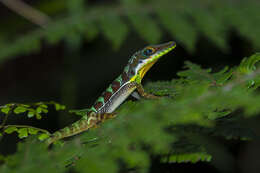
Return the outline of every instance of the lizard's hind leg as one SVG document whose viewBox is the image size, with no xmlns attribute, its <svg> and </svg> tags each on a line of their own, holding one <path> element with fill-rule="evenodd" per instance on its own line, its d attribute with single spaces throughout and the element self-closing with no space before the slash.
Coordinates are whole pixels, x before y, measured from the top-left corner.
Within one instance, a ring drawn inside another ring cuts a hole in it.
<svg viewBox="0 0 260 173">
<path fill-rule="evenodd" d="M 104 122 L 105 121 L 109 119 L 115 118 L 116 117 L 116 113 L 114 112 L 112 113 L 108 113 L 96 114 L 95 117 L 96 115 L 94 122 L 94 127 L 93 125 L 94 128 L 98 127 L 99 124 Z"/>
</svg>

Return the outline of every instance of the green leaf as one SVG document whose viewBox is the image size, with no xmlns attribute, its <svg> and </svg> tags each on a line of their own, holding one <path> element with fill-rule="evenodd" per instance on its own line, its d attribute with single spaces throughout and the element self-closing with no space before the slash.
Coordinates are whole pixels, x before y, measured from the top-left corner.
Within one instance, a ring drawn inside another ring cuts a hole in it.
<svg viewBox="0 0 260 173">
<path fill-rule="evenodd" d="M 118 49 L 121 44 L 122 44 L 126 37 L 128 32 L 128 28 L 126 25 L 118 15 L 114 13 L 109 13 L 106 15 L 102 15 L 102 16 L 99 21 L 101 28 L 103 31 L 104 36 L 110 41 L 111 41 L 115 50 Z"/>
<path fill-rule="evenodd" d="M 247 74 L 250 73 L 256 69 L 256 63 L 260 61 L 260 53 L 257 53 L 253 55 L 248 58 L 247 57 L 243 59 L 239 66 L 237 70 L 239 70 L 237 71 L 243 74 Z"/>
<path fill-rule="evenodd" d="M 42 112 L 44 113 L 48 113 L 48 110 L 43 108 L 41 108 Z"/>
<path fill-rule="evenodd" d="M 18 114 L 26 112 L 28 110 L 26 108 L 22 106 L 19 106 L 15 108 L 14 111 L 15 114 Z"/>
<path fill-rule="evenodd" d="M 45 104 L 42 104 L 38 105 L 42 108 L 48 109 L 47 108 L 49 107 Z"/>
<path fill-rule="evenodd" d="M 141 38 L 142 38 L 146 41 L 153 44 L 158 43 L 162 36 L 162 33 L 160 29 L 154 20 L 151 19 L 148 14 L 144 13 L 142 13 L 138 14 L 133 12 L 131 14 L 129 11 L 128 16 L 128 17 L 130 21 Z"/>
<path fill-rule="evenodd" d="M 185 65 L 184 67 L 189 69 L 182 71 L 181 71 L 177 73 L 178 76 L 188 78 L 186 79 L 193 80 L 202 81 L 213 82 L 215 79 L 210 75 L 211 69 L 202 69 L 199 65 L 191 63 L 192 62 L 186 61 L 185 60 Z"/>
<path fill-rule="evenodd" d="M 68 0 L 65 2 L 67 3 L 67 7 L 70 13 L 75 14 L 81 13 L 84 12 L 84 6 L 85 8 L 84 4 L 84 0 L 76 0 L 72 1 Z"/>
<path fill-rule="evenodd" d="M 10 107 L 4 106 L 6 107 L 1 108 L 1 111 L 6 114 L 8 114 L 10 110 Z"/>
<path fill-rule="evenodd" d="M 84 21 L 80 27 L 82 27 L 81 31 L 82 30 L 83 30 L 85 34 L 86 38 L 86 39 L 91 41 L 98 36 L 99 32 L 99 31 L 96 25 L 92 22 L 86 19 L 83 19 Z"/>
<path fill-rule="evenodd" d="M 162 24 L 169 32 L 172 36 L 174 38 L 176 38 L 179 43 L 184 45 L 190 52 L 194 52 L 198 33 L 196 29 L 191 25 L 193 24 L 189 22 L 188 18 L 183 11 L 177 10 L 172 10 L 168 9 L 169 7 L 168 5 L 167 9 L 165 6 L 158 6 L 157 8 L 157 12 L 159 17 Z"/>
<path fill-rule="evenodd" d="M 55 103 L 55 107 L 56 111 L 63 110 L 66 108 L 65 106 L 57 103 Z"/>
<path fill-rule="evenodd" d="M 224 69 L 218 72 L 213 74 L 214 78 L 216 82 L 216 84 L 222 85 L 226 82 L 232 77 L 233 73 L 233 69 L 230 69 L 226 66 Z"/>
<path fill-rule="evenodd" d="M 35 113 L 33 111 L 29 111 L 27 115 L 29 117 L 27 118 L 32 118 L 33 117 Z"/>
<path fill-rule="evenodd" d="M 18 137 L 22 139 L 23 138 L 27 137 L 28 135 L 28 128 L 20 128 L 22 129 L 18 129 L 17 133 L 18 131 Z"/>
<path fill-rule="evenodd" d="M 38 119 L 38 120 L 42 118 L 42 116 L 38 113 L 36 111 L 35 116 L 36 114 L 36 119 Z"/>
<path fill-rule="evenodd" d="M 206 8 L 200 8 L 199 10 L 197 9 L 191 10 L 191 14 L 190 12 L 191 18 L 192 16 L 194 20 L 198 30 L 199 30 L 204 34 L 218 46 L 221 50 L 226 51 L 228 48 L 228 46 L 226 38 L 227 37 L 226 34 L 227 33 L 225 25 L 222 21 L 218 16 L 214 15 L 213 10 L 206 10 Z"/>
<path fill-rule="evenodd" d="M 48 31 L 46 31 L 45 36 L 47 40 L 50 44 L 52 44 L 56 43 L 66 36 L 70 31 L 69 29 L 71 28 L 68 27 L 64 27 L 64 23 L 63 23 L 64 21 L 60 22 L 59 22 L 49 26 L 48 29 Z M 71 27 L 71 25 L 69 26 Z"/>
<path fill-rule="evenodd" d="M 2 162 L 6 161 L 7 158 L 5 156 L 1 155 L 0 156 L 0 162 Z"/>
<path fill-rule="evenodd" d="M 33 128 L 28 128 L 28 133 L 34 135 L 38 133 L 38 130 Z"/>
<path fill-rule="evenodd" d="M 249 39 L 256 46 L 260 44 L 260 38 L 259 40 L 260 30 L 260 25 L 258 24 L 259 18 L 258 14 L 259 4 L 257 1 L 250 1 L 248 4 L 247 1 L 241 1 L 238 5 L 237 4 L 235 9 L 232 3 L 228 5 L 224 6 L 222 10 L 219 9 L 219 13 L 222 14 L 222 19 L 226 21 L 227 25 L 228 24 L 237 30 L 241 36 L 242 36 Z M 250 18 L 249 20 L 247 19 Z"/>
<path fill-rule="evenodd" d="M 10 134 L 18 130 L 18 128 L 16 127 L 11 126 L 11 127 L 6 128 L 4 131 L 5 133 Z"/>
<path fill-rule="evenodd" d="M 60 110 L 65 110 L 66 108 L 66 106 L 65 105 L 61 105 L 60 108 Z"/>
<path fill-rule="evenodd" d="M 40 114 L 42 112 L 42 108 L 41 107 L 37 107 L 36 110 L 36 112 Z"/>
<path fill-rule="evenodd" d="M 38 138 L 41 142 L 42 141 L 50 137 L 48 134 L 44 133 L 43 133 L 39 135 Z"/>
</svg>

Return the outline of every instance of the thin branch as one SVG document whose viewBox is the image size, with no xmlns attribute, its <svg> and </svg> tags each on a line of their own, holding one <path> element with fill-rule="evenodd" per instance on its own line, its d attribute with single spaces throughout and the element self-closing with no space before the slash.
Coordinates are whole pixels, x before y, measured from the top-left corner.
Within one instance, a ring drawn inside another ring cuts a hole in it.
<svg viewBox="0 0 260 173">
<path fill-rule="evenodd" d="M 22 16 L 31 22 L 43 28 L 46 28 L 47 24 L 51 21 L 49 17 L 47 15 L 32 7 L 20 0 L 0 0 L 4 5 L 16 13 Z"/>
<path fill-rule="evenodd" d="M 6 128 L 10 127 L 25 128 L 31 128 L 39 131 L 47 134 L 52 134 L 50 132 L 44 129 L 38 128 L 32 126 L 24 125 L 8 125 L 4 126 L 0 126 L 0 128 L 6 129 Z"/>
<path fill-rule="evenodd" d="M 4 128 L 2 130 L 1 128 L 2 126 L 3 128 L 8 118 L 8 116 L 9 116 L 11 111 L 9 109 L 9 111 L 5 116 L 2 123 L 1 122 L 0 128 L 1 130 L 0 130 L 2 134 L 4 132 Z M 1 141 L 3 137 L 1 134 L 0 138 L 0 142 Z"/>
<path fill-rule="evenodd" d="M 11 111 L 9 109 L 9 111 L 5 116 L 2 123 L 1 122 L 0 128 L 4 126 L 8 118 L 8 116 L 9 116 Z"/>
</svg>

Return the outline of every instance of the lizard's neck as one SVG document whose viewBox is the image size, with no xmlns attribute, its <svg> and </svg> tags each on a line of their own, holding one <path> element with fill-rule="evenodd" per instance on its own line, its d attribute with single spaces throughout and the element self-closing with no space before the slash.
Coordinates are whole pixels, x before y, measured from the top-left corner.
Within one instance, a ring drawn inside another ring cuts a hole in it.
<svg viewBox="0 0 260 173">
<path fill-rule="evenodd" d="M 117 77 L 101 95 L 90 109 L 89 114 L 90 112 L 101 113 L 109 113 L 114 111 L 129 95 L 133 92 L 135 88 L 134 84 L 129 80 L 135 75 L 133 70 L 131 67 L 131 65 L 127 65 L 124 69 L 120 76 Z"/>
</svg>

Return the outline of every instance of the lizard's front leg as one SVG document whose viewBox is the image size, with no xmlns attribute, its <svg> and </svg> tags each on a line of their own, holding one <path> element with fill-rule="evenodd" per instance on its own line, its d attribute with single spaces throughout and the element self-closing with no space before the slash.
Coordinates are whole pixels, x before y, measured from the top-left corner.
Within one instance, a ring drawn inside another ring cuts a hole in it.
<svg viewBox="0 0 260 173">
<path fill-rule="evenodd" d="M 157 99 L 162 97 L 160 96 L 158 96 L 148 93 L 145 92 L 143 86 L 140 84 L 138 84 L 136 85 L 138 93 L 143 97 L 147 99 Z"/>
</svg>

